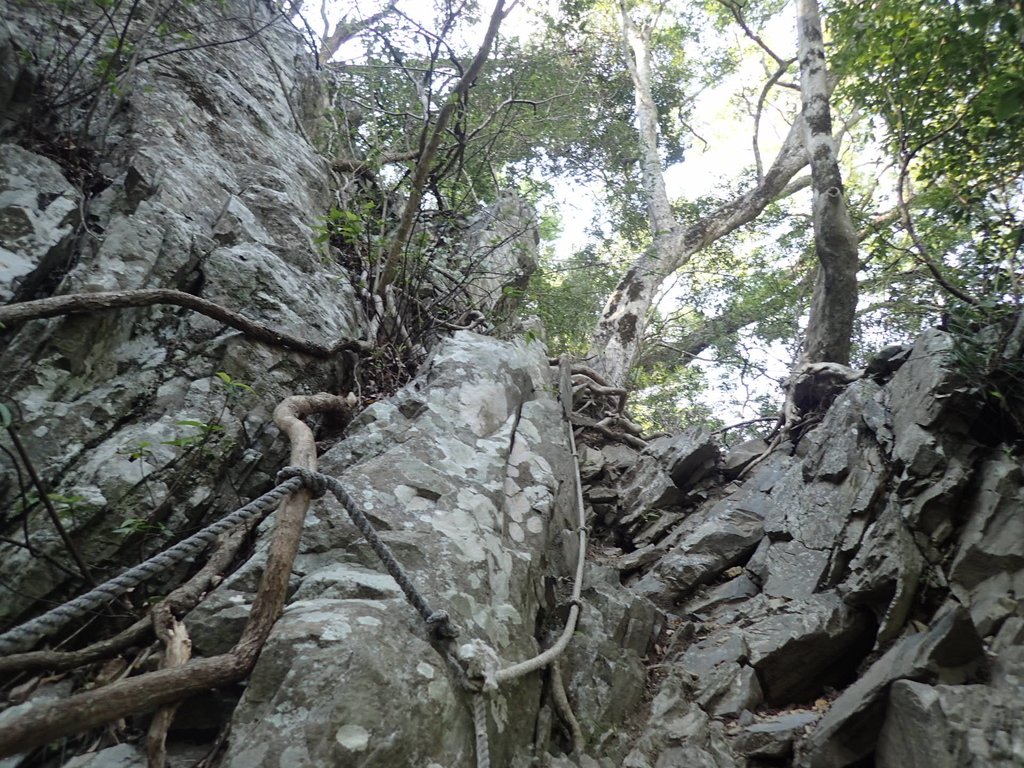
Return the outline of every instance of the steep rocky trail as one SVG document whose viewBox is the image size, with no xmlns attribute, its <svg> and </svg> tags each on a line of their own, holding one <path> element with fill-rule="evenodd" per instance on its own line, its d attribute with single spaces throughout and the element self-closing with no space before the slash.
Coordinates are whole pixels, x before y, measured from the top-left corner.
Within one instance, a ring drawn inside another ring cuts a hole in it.
<svg viewBox="0 0 1024 768">
<path fill-rule="evenodd" d="M 1012 714 L 1021 704 L 1022 622 L 1017 594 L 1024 574 L 1021 464 L 1011 445 L 990 441 L 981 414 L 983 398 L 959 374 L 951 336 L 932 330 L 917 340 L 904 365 L 884 382 L 866 376 L 844 388 L 816 428 L 756 464 L 747 445 L 722 458 L 714 441 L 700 431 L 656 441 L 631 464 L 622 461 L 622 447 L 592 453 L 584 470 L 595 517 L 607 534 L 601 558 L 620 570 L 625 584 L 667 610 L 671 632 L 654 665 L 660 685 L 643 735 L 624 766 L 696 765 L 903 766 L 1018 765 L 1024 757 L 1024 733 Z M 754 469 L 729 482 L 745 461 Z"/>
<path fill-rule="evenodd" d="M 0 299 L 13 304 L 50 296 L 157 288 L 182 291 L 326 348 L 353 341 L 329 360 L 258 340 L 216 318 L 165 304 L 17 322 L 0 330 L 0 399 L 14 423 L 0 442 L 0 624 L 4 629 L 122 570 L 268 489 L 287 460 L 287 446 L 270 414 L 284 396 L 330 391 L 357 398 L 353 422 L 314 417 L 321 471 L 340 480 L 431 604 L 447 611 L 486 668 L 485 645 L 504 669 L 552 645 L 569 618 L 579 536 L 569 428 L 577 435 L 589 543 L 578 626 L 561 661 L 485 692 L 492 765 L 561 767 L 1024 766 L 1024 607 L 1024 481 L 1012 426 L 994 424 L 977 381 L 966 377 L 952 336 L 936 329 L 837 392 L 819 422 L 765 456 L 763 442 L 725 448 L 704 430 L 650 441 L 609 441 L 607 432 L 565 422 L 556 374 L 535 337 L 453 331 L 507 311 L 536 254 L 534 214 L 511 193 L 464 223 L 433 295 L 454 297 L 431 349 L 413 378 L 370 339 L 367 305 L 345 254 L 324 246 L 325 216 L 352 203 L 360 179 L 332 168 L 324 139 L 335 111 L 329 74 L 313 69 L 296 31 L 262 1 L 185 5 L 203 46 L 141 66 L 129 97 L 107 92 L 96 104 L 100 128 L 82 132 L 81 115 L 55 114 L 28 129 L 18 120 L 37 106 L 40 42 L 56 32 L 28 3 L 0 25 Z M 458 767 L 477 764 L 472 698 L 429 640 L 422 622 L 338 502 L 326 495 L 307 514 L 284 608 L 249 678 L 190 698 L 179 711 L 168 738 L 168 765 Z M 195 658 L 210 658 L 232 647 L 249 617 L 275 528 L 273 514 L 244 538 L 185 622 Z M 19 672 L 5 678 L 0 730 L 33 709 L 155 668 L 162 647 L 145 628 L 136 640 L 73 673 Z M 3 761 L 2 768 L 30 765 L 121 768 L 145 765 L 145 712 Z M 126 627 L 206 562 L 201 557 L 155 579 L 53 641 L 73 650 Z M 55 38 L 73 53 L 82 23 L 68 18 Z M 459 257 L 479 267 L 475 281 L 451 278 Z M 37 470 L 44 492 L 32 488 L 28 465 Z"/>
</svg>

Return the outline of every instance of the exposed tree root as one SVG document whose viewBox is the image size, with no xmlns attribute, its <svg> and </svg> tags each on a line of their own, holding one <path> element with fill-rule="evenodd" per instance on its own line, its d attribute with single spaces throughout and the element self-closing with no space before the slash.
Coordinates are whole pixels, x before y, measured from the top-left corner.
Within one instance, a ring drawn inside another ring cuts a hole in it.
<svg viewBox="0 0 1024 768">
<path fill-rule="evenodd" d="M 572 364 L 570 368 L 573 411 L 569 418 L 572 424 L 596 431 L 609 439 L 623 442 L 638 450 L 643 450 L 653 437 L 644 437 L 642 428 L 624 415 L 628 394 L 625 388 L 611 386 L 603 376 L 592 368 L 578 364 Z M 599 411 L 603 416 L 599 421 L 583 414 L 587 411 Z M 555 368 L 560 365 L 561 358 L 549 358 L 549 364 Z M 591 396 L 582 403 L 578 402 L 578 396 L 583 393 Z M 605 401 L 614 397 L 614 406 L 610 411 Z"/>
<path fill-rule="evenodd" d="M 583 750 L 584 740 L 581 727 L 569 703 L 562 676 L 560 663 L 557 659 L 552 662 L 550 669 L 551 693 L 557 711 L 565 723 L 572 737 L 573 753 L 578 754 Z"/>
<path fill-rule="evenodd" d="M 594 420 L 578 414 L 574 412 L 570 417 L 571 423 L 594 430 L 610 439 L 623 442 L 630 446 L 639 450 L 643 450 L 647 445 L 646 441 L 634 435 L 627 432 L 614 430 Z"/>
<path fill-rule="evenodd" d="M 170 610 L 165 607 L 158 606 L 154 613 L 153 619 L 157 635 L 164 645 L 164 656 L 161 668 L 174 668 L 183 666 L 191 657 L 192 644 L 185 625 L 174 617 Z M 173 702 L 161 706 L 154 715 L 147 734 L 147 748 L 148 768 L 164 768 L 166 761 L 166 736 L 180 702 Z"/>
<path fill-rule="evenodd" d="M 83 731 L 133 713 L 148 711 L 209 689 L 241 680 L 250 673 L 273 626 L 283 610 L 292 565 L 297 552 L 306 513 L 311 498 L 309 490 L 303 487 L 288 498 L 277 512 L 276 526 L 263 575 L 248 621 L 240 639 L 231 651 L 215 657 L 193 660 L 186 664 L 128 678 L 96 690 L 79 693 L 68 698 L 39 705 L 0 724 L 0 756 L 20 753 L 61 737 Z M 292 442 L 290 464 L 316 471 L 316 449 L 312 431 L 300 420 L 301 416 L 323 411 L 346 412 L 351 402 L 336 395 L 323 394 L 288 398 L 275 409 L 274 421 Z"/>
<path fill-rule="evenodd" d="M 583 374 L 573 375 L 573 392 L 574 400 L 576 395 L 585 390 L 587 390 L 593 394 L 599 396 L 613 397 L 617 398 L 616 413 L 621 414 L 624 410 L 627 398 L 627 392 L 624 388 L 610 387 L 599 384 Z"/>
<path fill-rule="evenodd" d="M 0 323 L 8 324 L 30 320 L 116 309 L 166 304 L 184 307 L 221 322 L 256 340 L 278 347 L 324 359 L 331 359 L 343 350 L 368 351 L 373 348 L 369 343 L 356 340 L 345 340 L 329 347 L 299 338 L 254 321 L 238 313 L 195 295 L 171 289 L 145 289 L 139 290 L 66 295 L 0 306 Z"/>
</svg>

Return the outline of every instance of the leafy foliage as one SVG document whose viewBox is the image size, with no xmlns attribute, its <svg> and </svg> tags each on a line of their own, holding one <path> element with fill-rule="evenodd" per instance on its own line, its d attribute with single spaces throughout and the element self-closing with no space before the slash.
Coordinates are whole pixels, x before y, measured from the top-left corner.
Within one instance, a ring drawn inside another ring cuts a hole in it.
<svg viewBox="0 0 1024 768">
<path fill-rule="evenodd" d="M 1024 219 L 1021 202 L 1024 185 L 1024 14 L 1020 5 L 999 0 L 969 0 L 965 2 L 884 0 L 872 4 L 843 1 L 832 6 L 830 17 L 836 40 L 836 65 L 845 76 L 843 90 L 846 97 L 880 117 L 885 127 L 888 150 L 908 170 L 914 221 L 919 241 L 916 249 L 932 252 L 945 280 L 976 300 L 976 308 L 991 303 L 993 310 L 1019 303 Z M 906 244 L 882 237 L 871 244 L 873 257 L 901 271 L 915 269 Z"/>
<path fill-rule="evenodd" d="M 525 311 L 535 314 L 541 319 L 547 332 L 548 347 L 552 354 L 566 353 L 578 356 L 585 355 L 589 344 L 589 337 L 605 299 L 617 282 L 619 269 L 613 259 L 599 256 L 596 248 L 591 247 L 575 253 L 563 262 L 555 262 L 550 254 L 533 274 L 528 287 Z"/>
</svg>

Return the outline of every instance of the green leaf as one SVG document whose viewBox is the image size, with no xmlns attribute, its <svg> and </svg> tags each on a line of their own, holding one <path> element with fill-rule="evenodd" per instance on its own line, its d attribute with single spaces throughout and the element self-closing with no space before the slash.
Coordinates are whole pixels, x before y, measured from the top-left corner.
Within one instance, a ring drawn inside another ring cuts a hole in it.
<svg viewBox="0 0 1024 768">
<path fill-rule="evenodd" d="M 999 96 L 994 108 L 994 114 L 996 118 L 1001 121 L 1005 120 L 1013 116 L 1023 108 L 1024 100 L 1024 91 L 1013 89 L 1004 92 Z"/>
</svg>

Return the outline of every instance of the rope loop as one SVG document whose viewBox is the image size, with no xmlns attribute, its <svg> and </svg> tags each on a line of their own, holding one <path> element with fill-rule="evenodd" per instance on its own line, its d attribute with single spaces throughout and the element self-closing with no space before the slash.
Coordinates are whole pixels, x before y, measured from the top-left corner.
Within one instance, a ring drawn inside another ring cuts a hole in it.
<svg viewBox="0 0 1024 768">
<path fill-rule="evenodd" d="M 299 478 L 310 493 L 311 497 L 315 499 L 319 499 L 325 495 L 327 491 L 327 482 L 324 475 L 320 473 L 311 471 L 302 467 L 294 466 L 286 466 L 277 473 L 276 478 L 276 482 L 280 484 L 293 477 Z"/>
<path fill-rule="evenodd" d="M 569 607 L 576 606 L 580 614 L 582 614 L 584 607 L 584 603 L 582 599 L 578 598 L 572 598 L 568 601 Z"/>
</svg>

